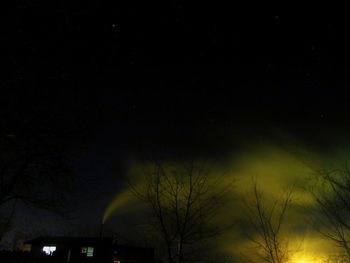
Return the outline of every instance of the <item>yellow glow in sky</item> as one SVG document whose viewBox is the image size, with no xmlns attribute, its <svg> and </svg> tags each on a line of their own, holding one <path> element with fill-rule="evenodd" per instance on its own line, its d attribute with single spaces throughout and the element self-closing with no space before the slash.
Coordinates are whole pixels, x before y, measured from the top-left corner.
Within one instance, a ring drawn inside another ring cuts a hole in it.
<svg viewBox="0 0 350 263">
<path fill-rule="evenodd" d="M 322 257 L 320 253 L 314 254 L 316 253 L 305 254 L 305 252 L 304 251 L 304 255 L 300 255 L 293 258 L 295 259 L 290 262 L 297 263 L 318 263 L 325 262 L 324 260 L 327 258 L 323 257 Z"/>
<path fill-rule="evenodd" d="M 337 153 L 332 152 L 332 156 L 317 153 L 297 142 L 296 140 L 288 143 L 258 142 L 250 142 L 240 153 L 229 156 L 221 162 L 204 161 L 209 164 L 211 177 L 215 181 L 217 176 L 221 176 L 218 187 L 224 186 L 234 184 L 228 195 L 225 212 L 219 214 L 212 222 L 218 225 L 232 225 L 232 222 L 241 222 L 244 215 L 240 212 L 244 206 L 243 199 L 250 201 L 252 197 L 251 192 L 253 179 L 257 182 L 259 189 L 264 195 L 267 205 L 271 204 L 285 192 L 289 187 L 293 187 L 293 197 L 283 229 L 282 234 L 288 238 L 291 252 L 289 263 L 321 263 L 327 256 L 339 251 L 329 240 L 320 237 L 310 224 L 312 213 L 308 213 L 315 205 L 313 197 L 306 188 L 308 184 L 318 171 L 341 164 Z M 243 255 L 252 255 L 252 244 L 245 237 L 239 223 L 232 230 L 226 232 L 213 241 L 219 252 L 232 256 L 241 262 L 247 262 Z M 132 194 L 126 187 L 107 207 L 103 218 L 103 223 L 119 211 L 122 215 L 127 208 L 135 207 L 137 199 Z M 152 170 L 152 165 L 134 159 L 130 159 L 128 174 L 132 183 L 142 192 L 146 186 L 145 175 Z M 182 169 L 181 162 L 171 161 L 165 161 L 164 165 Z M 137 210 L 134 215 L 137 217 Z M 139 217 L 141 221 L 144 217 Z"/>
<path fill-rule="evenodd" d="M 105 211 L 103 216 L 102 223 L 105 223 L 112 215 L 115 211 L 130 204 L 132 202 L 133 198 L 133 196 L 131 192 L 127 190 L 123 192 L 115 197 L 112 201 L 107 207 Z"/>
</svg>

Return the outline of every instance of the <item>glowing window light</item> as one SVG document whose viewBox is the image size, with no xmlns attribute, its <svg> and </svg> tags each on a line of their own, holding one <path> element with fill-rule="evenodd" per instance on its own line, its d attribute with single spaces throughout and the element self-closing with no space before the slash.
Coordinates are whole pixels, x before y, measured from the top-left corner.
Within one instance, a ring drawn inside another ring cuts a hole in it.
<svg viewBox="0 0 350 263">
<path fill-rule="evenodd" d="M 81 253 L 84 254 L 86 254 L 87 257 L 93 257 L 94 251 L 94 247 L 82 247 L 81 249 Z"/>
<path fill-rule="evenodd" d="M 88 247 L 87 250 L 86 256 L 89 257 L 93 257 L 94 249 L 93 247 Z"/>
<path fill-rule="evenodd" d="M 47 255 L 53 256 L 52 255 L 55 250 L 56 252 L 56 246 L 44 246 L 42 249 L 43 252 Z"/>
</svg>

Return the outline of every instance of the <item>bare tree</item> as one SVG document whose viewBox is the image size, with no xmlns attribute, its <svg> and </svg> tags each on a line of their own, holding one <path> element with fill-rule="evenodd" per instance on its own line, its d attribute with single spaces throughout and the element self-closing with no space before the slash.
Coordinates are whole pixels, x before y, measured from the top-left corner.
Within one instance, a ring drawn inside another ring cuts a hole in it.
<svg viewBox="0 0 350 263">
<path fill-rule="evenodd" d="M 73 152 L 72 140 L 77 141 L 79 135 L 78 124 L 72 125 L 71 120 L 63 116 L 59 110 L 54 110 L 52 106 L 45 104 L 50 102 L 36 96 L 35 90 L 25 90 L 13 88 L 1 90 L 0 109 L 0 241 L 2 236 L 10 226 L 12 217 L 19 203 L 51 210 L 55 212 L 63 212 L 63 207 L 67 205 L 66 201 L 72 189 L 74 178 L 70 163 Z M 69 107 L 67 102 L 67 108 L 62 109 L 63 113 Z"/>
<path fill-rule="evenodd" d="M 16 134 L 16 138 L 9 140 L 6 138 L 0 138 L 2 148 L 0 154 L 0 207 L 7 206 L 11 203 L 12 207 L 10 214 L 13 214 L 13 210 L 18 201 L 29 203 L 44 208 L 51 208 L 58 209 L 71 185 L 71 172 L 69 167 L 62 157 L 49 146 L 37 145 L 31 144 L 30 149 Z"/>
<path fill-rule="evenodd" d="M 287 191 L 281 198 L 277 198 L 269 205 L 267 204 L 263 194 L 258 188 L 257 183 L 253 181 L 253 199 L 252 203 L 246 202 L 247 214 L 246 218 L 248 224 L 247 228 L 251 230 L 247 234 L 248 239 L 253 243 L 256 249 L 256 256 L 265 261 L 271 263 L 280 263 L 287 262 L 289 258 L 288 238 L 283 236 L 282 229 L 285 223 L 286 213 L 291 202 L 292 190 Z"/>
<path fill-rule="evenodd" d="M 322 234 L 330 240 L 334 242 L 337 246 L 342 248 L 346 254 L 350 257 L 350 170 L 346 168 L 344 169 L 338 169 L 330 171 L 324 171 L 319 173 L 316 181 L 312 181 L 313 188 L 312 186 L 311 192 L 318 206 L 318 212 L 320 213 L 315 224 L 315 225 L 320 232 Z"/>
<path fill-rule="evenodd" d="M 162 242 L 165 245 L 167 261 L 171 263 L 178 262 L 178 263 L 185 262 L 192 260 L 197 254 L 199 245 L 203 241 L 213 237 L 219 234 L 219 228 L 213 224 L 213 220 L 217 214 L 218 210 L 222 207 L 226 190 L 218 185 L 218 180 L 214 180 L 209 174 L 208 170 L 201 166 L 193 163 L 174 166 L 166 165 L 162 163 L 152 163 L 151 167 L 144 173 L 142 187 L 136 187 L 131 184 L 137 197 L 147 205 L 148 209 L 148 216 L 151 226 Z"/>
</svg>

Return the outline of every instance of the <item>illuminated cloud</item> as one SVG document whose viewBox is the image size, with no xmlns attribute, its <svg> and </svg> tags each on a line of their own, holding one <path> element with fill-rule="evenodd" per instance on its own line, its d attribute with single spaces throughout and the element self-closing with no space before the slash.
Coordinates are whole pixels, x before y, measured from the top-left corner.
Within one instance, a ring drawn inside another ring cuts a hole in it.
<svg viewBox="0 0 350 263">
<path fill-rule="evenodd" d="M 110 203 L 109 203 L 104 212 L 102 222 L 103 224 L 115 213 L 120 209 L 121 210 L 125 210 L 127 206 L 129 206 L 134 202 L 136 201 L 135 197 L 130 190 L 131 189 L 126 189 L 121 193 L 116 195 Z"/>
<path fill-rule="evenodd" d="M 242 201 L 251 199 L 252 180 L 256 180 L 267 201 L 280 197 L 287 188 L 293 185 L 294 191 L 292 204 L 288 212 L 285 233 L 289 240 L 294 261 L 316 262 L 327 257 L 335 251 L 333 246 L 329 241 L 322 238 L 320 234 L 316 232 L 310 224 L 313 215 L 312 210 L 315 204 L 306 186 L 311 178 L 315 176 L 317 171 L 341 164 L 334 149 L 331 154 L 327 153 L 316 154 L 316 152 L 296 141 L 291 139 L 284 143 L 271 141 L 257 142 L 252 141 L 241 147 L 239 153 L 235 152 L 231 157 L 227 157 L 220 161 L 205 161 L 206 166 L 210 167 L 212 178 L 220 178 L 221 186 L 230 185 L 228 200 L 223 210 L 215 219 L 215 223 L 221 226 L 227 226 L 227 230 L 213 244 L 219 251 L 237 259 L 240 258 L 244 262 L 242 255 L 251 249 L 251 245 L 245 237 L 242 231 L 243 213 Z M 137 202 L 130 188 L 126 187 L 123 192 L 112 201 L 107 208 L 103 218 L 104 222 L 114 213 L 121 214 L 132 206 L 136 217 L 140 208 L 135 206 Z M 149 164 L 132 159 L 129 163 L 129 177 L 138 188 L 142 188 L 144 183 L 142 177 Z M 176 160 L 166 160 L 175 166 L 182 162 Z M 344 152 L 340 151 L 339 156 Z"/>
</svg>

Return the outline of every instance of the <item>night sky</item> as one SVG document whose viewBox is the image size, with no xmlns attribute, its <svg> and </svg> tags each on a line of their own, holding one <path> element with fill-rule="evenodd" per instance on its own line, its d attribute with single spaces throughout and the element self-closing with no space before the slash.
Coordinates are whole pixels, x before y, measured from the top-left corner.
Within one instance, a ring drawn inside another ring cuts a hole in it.
<svg viewBox="0 0 350 263">
<path fill-rule="evenodd" d="M 90 233 L 97 233 L 104 209 L 113 198 L 124 189 L 126 176 L 141 161 L 154 158 L 178 161 L 192 159 L 199 159 L 217 163 L 233 172 L 237 178 L 249 178 L 251 172 L 255 175 L 261 173 L 263 178 L 279 178 L 275 181 L 287 182 L 294 176 L 303 179 L 305 169 L 346 162 L 349 155 L 350 109 L 350 32 L 348 16 L 333 16 L 324 13 L 292 14 L 257 12 L 222 5 L 190 4 L 183 1 L 167 1 L 163 4 L 90 1 L 24 1 L 14 1 L 1 12 L 2 50 L 1 101 L 6 104 L 4 112 L 13 112 L 9 119 L 35 108 L 42 108 L 51 114 L 50 125 L 76 130 L 76 134 L 61 143 L 62 148 L 67 151 L 78 181 L 69 204 L 69 224 L 75 224 L 80 232 L 89 229 Z M 45 212 L 29 212 L 27 207 L 18 212 L 16 228 L 23 228 L 23 217 L 50 218 L 54 216 Z M 60 226 L 67 223 L 59 223 L 58 227 L 47 228 L 45 233 L 62 233 Z M 117 226 L 123 219 L 110 220 L 110 230 L 119 231 Z M 279 175 L 263 176 L 273 169 Z M 285 165 L 289 169 L 287 174 L 279 173 Z"/>
</svg>

